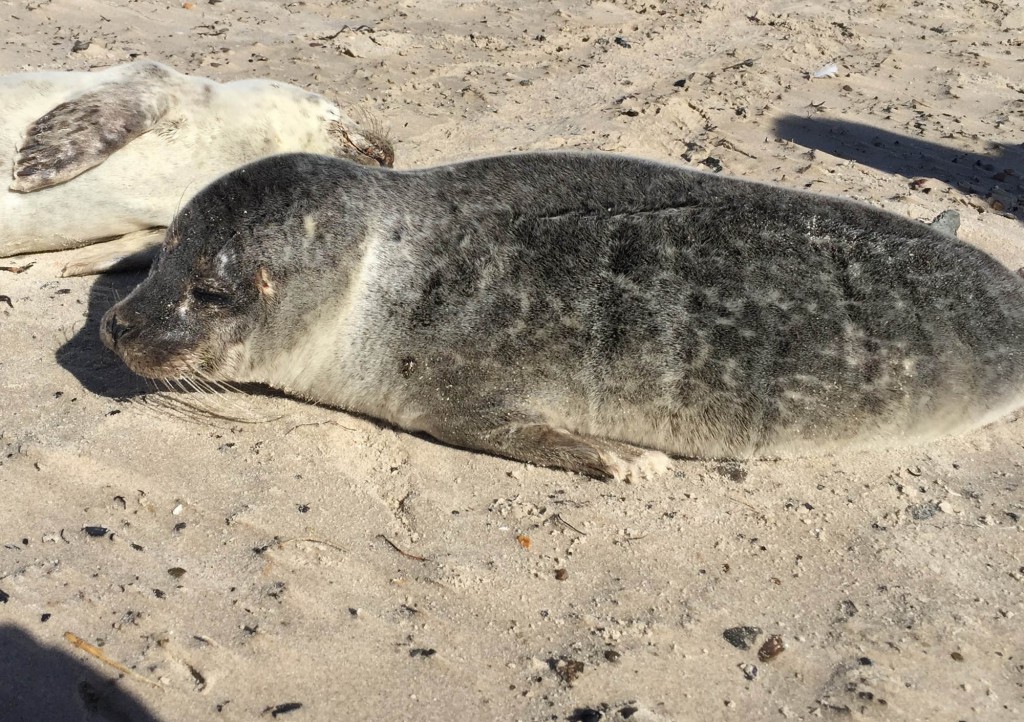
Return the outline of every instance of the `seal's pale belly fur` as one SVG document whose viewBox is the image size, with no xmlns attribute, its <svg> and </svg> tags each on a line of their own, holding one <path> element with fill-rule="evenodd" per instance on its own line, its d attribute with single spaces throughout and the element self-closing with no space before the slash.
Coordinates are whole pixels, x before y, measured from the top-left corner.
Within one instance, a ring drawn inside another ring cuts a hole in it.
<svg viewBox="0 0 1024 722">
<path fill-rule="evenodd" d="M 0 117 L 0 165 L 9 176 L 0 190 L 0 256 L 72 248 L 121 235 L 163 229 L 187 200 L 210 181 L 247 162 L 279 152 L 306 151 L 347 157 L 363 139 L 355 122 L 324 97 L 273 80 L 253 79 L 224 83 L 182 74 L 153 61 L 140 61 L 91 72 L 39 72 L 0 76 L 0 94 L 5 112 Z M 97 258 L 101 268 L 105 252 L 98 250 L 81 258 Z"/>
<path fill-rule="evenodd" d="M 501 157 L 412 172 L 366 169 L 316 156 L 284 156 L 251 165 L 209 186 L 183 211 L 171 229 L 181 240 L 164 250 L 149 280 L 111 312 L 129 330 L 113 345 L 137 372 L 158 376 L 199 372 L 214 378 L 263 382 L 301 396 L 372 415 L 459 445 L 554 465 L 594 471 L 562 460 L 569 440 L 608 439 L 694 457 L 804 454 L 843 445 L 925 439 L 987 423 L 1024 402 L 1024 281 L 979 250 L 918 223 L 859 204 L 628 158 L 604 155 L 552 153 Z M 196 320 L 194 338 L 153 314 L 158 298 L 185 298 L 184 319 L 198 313 L 186 290 L 214 257 L 232 279 L 265 269 L 273 289 L 250 302 L 261 311 L 227 339 L 219 321 Z M 523 428 L 538 445 L 552 441 L 561 451 L 530 456 Z"/>
</svg>

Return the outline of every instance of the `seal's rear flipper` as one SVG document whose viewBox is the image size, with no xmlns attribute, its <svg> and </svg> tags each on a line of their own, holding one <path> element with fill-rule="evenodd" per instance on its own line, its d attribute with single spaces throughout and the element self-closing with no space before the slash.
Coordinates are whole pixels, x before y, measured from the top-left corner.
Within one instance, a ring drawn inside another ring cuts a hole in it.
<svg viewBox="0 0 1024 722">
<path fill-rule="evenodd" d="M 932 220 L 928 225 L 933 229 L 939 232 L 956 238 L 959 227 L 961 219 L 959 213 L 954 210 L 946 210 L 941 213 Z"/>
<path fill-rule="evenodd" d="M 114 81 L 59 105 L 38 119 L 29 127 L 15 159 L 10 190 L 22 192 L 35 191 L 65 182 L 101 163 L 109 156 L 132 140 L 153 128 L 165 114 L 173 101 L 171 89 L 174 80 L 173 71 L 153 63 L 139 63 L 131 68 L 133 72 L 124 81 Z"/>
<path fill-rule="evenodd" d="M 111 271 L 117 272 L 144 269 L 149 267 L 159 251 L 167 228 L 161 227 L 130 233 L 112 240 L 98 243 L 75 251 L 70 254 L 70 260 L 61 272 L 63 277 L 93 275 Z"/>
</svg>

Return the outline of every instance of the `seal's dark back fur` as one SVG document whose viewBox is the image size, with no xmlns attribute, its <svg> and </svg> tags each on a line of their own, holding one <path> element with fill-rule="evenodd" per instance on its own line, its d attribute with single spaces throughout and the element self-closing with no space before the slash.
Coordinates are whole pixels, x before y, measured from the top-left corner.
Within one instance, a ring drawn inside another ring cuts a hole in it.
<svg viewBox="0 0 1024 722">
<path fill-rule="evenodd" d="M 448 344 L 521 371 L 519 376 L 568 385 L 608 416 L 594 426 L 614 424 L 615 405 L 651 409 L 652 424 L 670 427 L 669 436 L 688 436 L 705 430 L 697 446 L 728 450 L 860 435 L 866 431 L 960 423 L 953 404 L 971 416 L 1006 403 L 1008 388 L 1024 392 L 1024 284 L 985 253 L 915 222 L 859 204 L 614 156 L 542 154 L 472 162 L 395 179 L 403 196 L 423 199 L 412 221 L 391 223 L 390 243 L 414 245 L 415 269 L 393 288 L 374 288 L 374 299 L 407 309 L 408 334 L 434 334 L 442 327 Z"/>
</svg>

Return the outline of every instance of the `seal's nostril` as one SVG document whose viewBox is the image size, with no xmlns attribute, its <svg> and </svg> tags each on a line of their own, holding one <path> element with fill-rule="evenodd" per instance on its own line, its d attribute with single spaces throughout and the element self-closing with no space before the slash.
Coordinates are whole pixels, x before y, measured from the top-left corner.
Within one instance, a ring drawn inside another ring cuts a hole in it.
<svg viewBox="0 0 1024 722">
<path fill-rule="evenodd" d="M 129 330 L 129 326 L 120 322 L 119 321 L 116 314 L 111 314 L 108 319 L 107 326 L 107 331 L 113 343 L 116 344 L 121 337 Z"/>
</svg>

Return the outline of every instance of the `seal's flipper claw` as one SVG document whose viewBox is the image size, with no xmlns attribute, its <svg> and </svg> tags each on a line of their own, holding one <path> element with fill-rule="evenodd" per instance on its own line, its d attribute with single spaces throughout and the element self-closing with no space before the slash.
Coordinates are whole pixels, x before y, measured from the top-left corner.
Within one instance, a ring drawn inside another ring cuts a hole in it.
<svg viewBox="0 0 1024 722">
<path fill-rule="evenodd" d="M 100 164 L 113 153 L 155 126 L 171 106 L 172 98 L 165 85 L 149 79 L 110 83 L 57 106 L 35 121 L 28 129 L 14 161 L 13 179 L 9 186 L 12 191 L 31 192 L 63 183 Z"/>
</svg>

